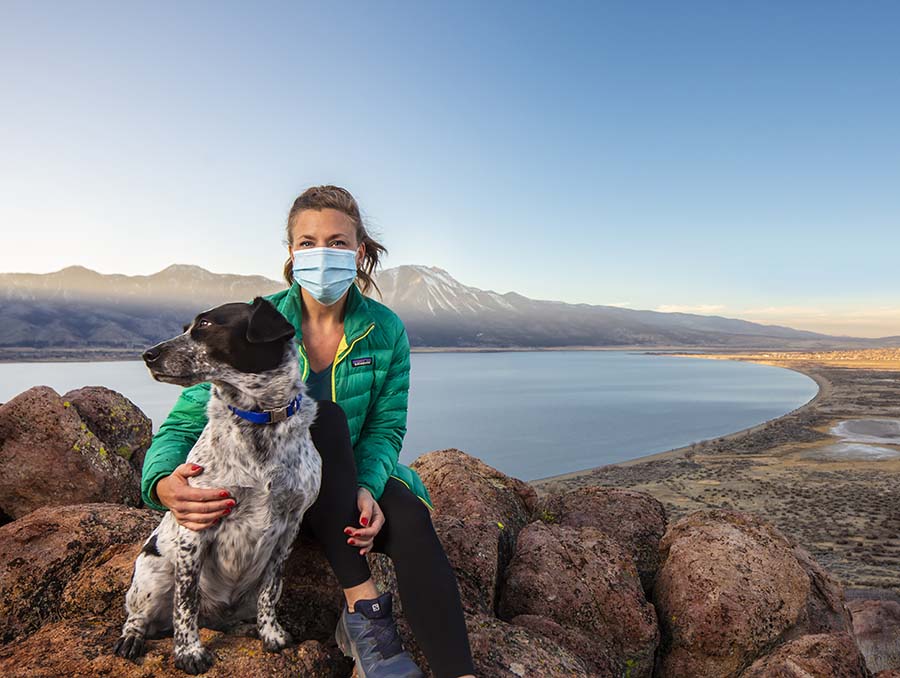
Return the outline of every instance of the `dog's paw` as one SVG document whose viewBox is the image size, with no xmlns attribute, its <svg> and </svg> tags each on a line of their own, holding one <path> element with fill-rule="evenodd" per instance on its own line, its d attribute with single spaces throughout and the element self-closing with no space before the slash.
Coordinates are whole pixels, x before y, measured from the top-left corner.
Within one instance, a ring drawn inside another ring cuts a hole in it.
<svg viewBox="0 0 900 678">
<path fill-rule="evenodd" d="M 200 674 L 209 670 L 213 663 L 213 658 L 210 652 L 203 648 L 195 650 L 187 651 L 175 654 L 175 667 L 189 674 L 194 675 Z"/>
<path fill-rule="evenodd" d="M 113 649 L 114 653 L 119 656 L 133 661 L 137 660 L 144 652 L 145 647 L 144 642 L 144 637 L 139 635 L 132 634 L 121 636 L 116 642 Z"/>
<path fill-rule="evenodd" d="M 271 632 L 265 635 L 259 634 L 263 644 L 263 649 L 268 652 L 276 653 L 281 651 L 286 647 L 293 644 L 293 639 L 289 632 L 279 628 L 276 633 Z"/>
</svg>

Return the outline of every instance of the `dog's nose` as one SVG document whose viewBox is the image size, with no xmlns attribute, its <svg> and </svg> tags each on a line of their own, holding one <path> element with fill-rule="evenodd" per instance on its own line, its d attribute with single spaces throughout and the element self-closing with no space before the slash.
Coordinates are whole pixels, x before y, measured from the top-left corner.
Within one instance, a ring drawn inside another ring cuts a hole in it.
<svg viewBox="0 0 900 678">
<path fill-rule="evenodd" d="M 158 359 L 161 353 L 160 349 L 155 347 L 151 347 L 142 353 L 142 357 L 145 362 L 149 363 L 153 362 Z"/>
</svg>

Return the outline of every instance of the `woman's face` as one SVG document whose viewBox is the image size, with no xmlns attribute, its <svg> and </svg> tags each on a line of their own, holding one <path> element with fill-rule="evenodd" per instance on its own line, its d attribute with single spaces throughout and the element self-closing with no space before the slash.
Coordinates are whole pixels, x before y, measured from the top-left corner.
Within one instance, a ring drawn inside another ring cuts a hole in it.
<svg viewBox="0 0 900 678">
<path fill-rule="evenodd" d="M 351 218 L 342 212 L 331 208 L 327 208 L 320 210 L 307 209 L 300 212 L 293 220 L 291 235 L 293 245 L 289 247 L 290 258 L 293 262 L 294 250 L 323 247 L 332 247 L 352 250 L 356 250 L 356 260 L 357 268 L 361 265 L 364 253 L 364 247 L 356 241 L 356 227 Z"/>
</svg>

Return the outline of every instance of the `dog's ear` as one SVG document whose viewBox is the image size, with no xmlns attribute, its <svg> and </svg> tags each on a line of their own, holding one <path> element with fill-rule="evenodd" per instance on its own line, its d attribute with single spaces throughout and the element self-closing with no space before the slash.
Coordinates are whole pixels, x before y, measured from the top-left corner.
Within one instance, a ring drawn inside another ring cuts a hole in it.
<svg viewBox="0 0 900 678">
<path fill-rule="evenodd" d="M 253 301 L 252 308 L 246 332 L 246 339 L 252 343 L 265 343 L 292 337 L 295 335 L 295 328 L 269 301 L 257 296 Z"/>
</svg>

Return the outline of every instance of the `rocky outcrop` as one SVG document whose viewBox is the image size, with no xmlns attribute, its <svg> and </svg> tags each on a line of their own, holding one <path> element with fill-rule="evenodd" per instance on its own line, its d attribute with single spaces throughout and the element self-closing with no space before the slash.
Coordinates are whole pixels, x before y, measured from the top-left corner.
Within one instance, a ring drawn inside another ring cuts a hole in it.
<svg viewBox="0 0 900 678">
<path fill-rule="evenodd" d="M 63 401 L 71 403 L 89 429 L 101 441 L 106 449 L 129 461 L 139 475 L 141 471 L 145 452 L 149 447 L 152 437 L 152 422 L 130 399 L 111 389 L 100 386 L 88 386 L 65 393 L 62 397 Z"/>
<path fill-rule="evenodd" d="M 184 678 L 187 674 L 175 668 L 172 653 L 172 638 L 147 641 L 148 651 L 139 665 L 113 655 L 111 649 L 119 634 L 120 628 L 105 617 L 87 617 L 76 620 L 67 620 L 50 623 L 20 642 L 0 647 L 0 675 L 18 678 L 93 678 L 101 676 L 120 678 Z M 211 678 L 271 678 L 275 676 L 302 676 L 306 678 L 347 678 L 352 667 L 318 641 L 308 640 L 276 654 L 265 652 L 259 640 L 202 629 L 200 635 L 205 647 L 213 653 L 215 662 L 210 670 L 202 675 Z"/>
<path fill-rule="evenodd" d="M 455 449 L 426 454 L 415 463 L 436 505 L 431 520 L 457 577 L 478 678 L 654 678 L 797 676 L 866 677 L 838 583 L 804 551 L 759 517 L 728 511 L 696 511 L 666 530 L 665 513 L 656 500 L 637 492 L 595 487 L 538 500 L 532 488 Z M 0 662 L 0 675 L 163 677 L 184 675 L 173 667 L 171 638 L 150 641 L 148 654 L 138 666 L 115 656 L 110 652 L 124 620 L 124 599 L 137 552 L 162 515 L 158 512 L 124 506 L 122 495 L 111 495 L 118 503 L 44 506 L 0 528 Z M 202 637 L 217 659 L 210 675 L 348 678 L 353 666 L 339 654 L 332 637 L 344 597 L 319 544 L 299 539 L 286 566 L 279 616 L 300 643 L 280 654 L 265 654 L 257 639 L 204 631 Z M 99 455 L 97 439 L 117 433 L 108 429 L 115 397 L 103 391 L 69 392 L 67 401 L 41 386 L 0 407 L 0 449 L 35 459 L 38 450 L 59 448 L 73 434 Z M 384 554 L 370 554 L 369 561 L 379 586 L 393 591 L 399 629 L 407 647 L 424 669 L 428 662 L 403 615 L 393 564 Z M 40 406 L 57 418 L 42 420 L 47 430 L 15 418 Z M 139 424 L 121 439 L 140 451 L 143 433 Z M 881 633 L 875 622 L 859 623 L 859 638 Z M 67 489 L 48 473 L 50 487 Z"/>
<path fill-rule="evenodd" d="M 659 565 L 659 543 L 666 530 L 666 513 L 662 503 L 647 494 L 630 490 L 609 487 L 593 486 L 558 494 L 552 494 L 540 499 L 533 516 L 547 524 L 576 527 L 590 527 L 598 530 L 621 545 L 627 554 L 633 557 L 644 588 L 649 593 Z"/>
<path fill-rule="evenodd" d="M 845 633 L 806 635 L 785 643 L 770 654 L 756 661 L 746 670 L 740 674 L 740 678 L 869 678 L 870 674 L 866 668 L 865 661 L 851 635 Z"/>
<path fill-rule="evenodd" d="M 693 512 L 670 528 L 659 546 L 663 560 L 656 579 L 653 598 L 663 633 L 657 669 L 658 676 L 703 676 L 707 678 L 734 676 L 781 642 L 809 634 L 850 632 L 850 619 L 845 607 L 841 588 L 806 552 L 793 544 L 773 526 L 754 516 L 731 511 L 717 510 Z"/>
<path fill-rule="evenodd" d="M 64 600 L 77 600 L 90 609 L 104 612 L 116 606 L 120 609 L 124 606 L 124 593 L 130 581 L 131 569 L 127 569 L 127 579 L 122 573 L 97 588 L 95 596 L 88 582 L 102 580 L 104 565 L 121 553 L 116 547 L 132 548 L 146 539 L 159 522 L 160 513 L 110 504 L 89 504 L 64 507 L 45 507 L 0 528 L 0 642 L 7 642 L 32 631 L 49 621 L 58 619 L 65 608 Z M 68 591 L 70 598 L 63 596 Z"/>
<path fill-rule="evenodd" d="M 900 673 L 900 603 L 893 600 L 858 599 L 849 601 L 847 606 L 852 616 L 853 632 L 860 649 L 865 657 L 869 670 L 876 672 L 895 669 Z"/>
<path fill-rule="evenodd" d="M 17 519 L 43 506 L 59 506 L 102 501 L 136 506 L 140 504 L 139 476 L 130 463 L 107 446 L 87 425 L 71 402 L 64 399 L 48 386 L 37 386 L 22 393 L 0 407 L 0 512 Z"/>
<path fill-rule="evenodd" d="M 632 556 L 624 551 L 619 544 L 594 527 L 571 527 L 534 522 L 520 532 L 515 554 L 508 568 L 500 606 L 501 617 L 551 638 L 585 661 L 592 670 L 611 675 L 628 675 L 634 678 L 650 677 L 659 638 L 654 608 L 646 601 Z"/>
<path fill-rule="evenodd" d="M 508 476 L 479 460 L 456 449 L 448 449 L 421 455 L 412 465 L 427 486 L 434 505 L 434 522 L 460 583 L 464 605 L 468 612 L 494 614 L 498 603 L 503 573 L 512 556 L 519 531 L 527 524 L 537 503 L 537 494 L 530 485 Z"/>
</svg>

